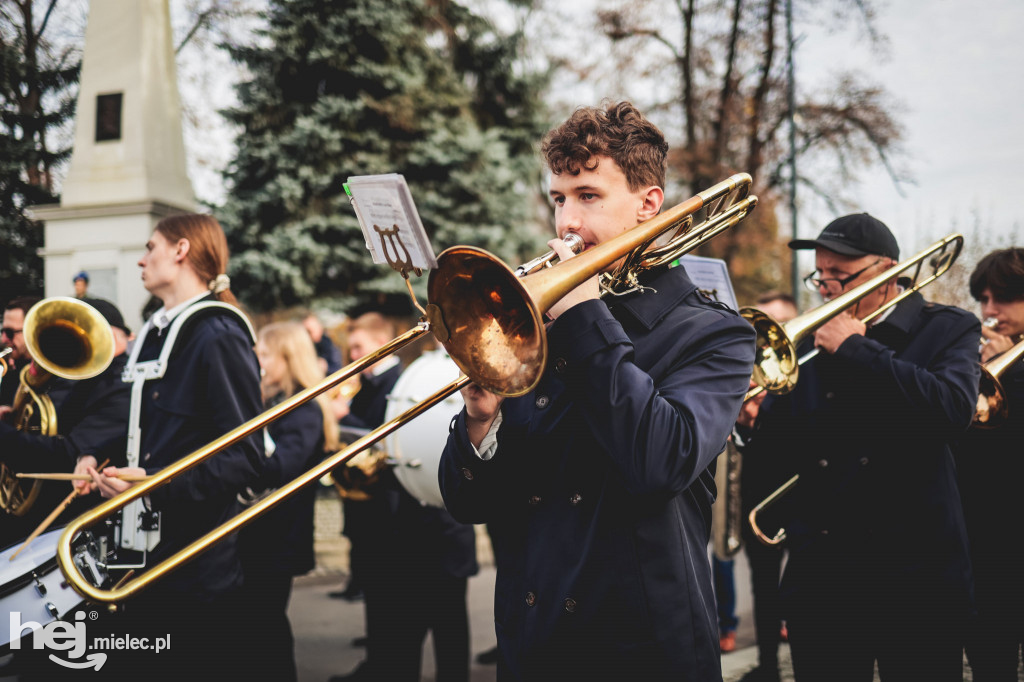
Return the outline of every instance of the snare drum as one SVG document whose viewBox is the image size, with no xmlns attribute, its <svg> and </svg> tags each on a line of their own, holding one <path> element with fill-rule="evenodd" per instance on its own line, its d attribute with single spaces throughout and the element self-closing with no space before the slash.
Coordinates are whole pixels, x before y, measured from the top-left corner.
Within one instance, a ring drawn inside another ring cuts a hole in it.
<svg viewBox="0 0 1024 682">
<path fill-rule="evenodd" d="M 23 545 L 22 541 L 4 550 L 0 555 L 0 611 L 9 615 L 15 612 L 20 612 L 19 623 L 36 622 L 43 626 L 64 617 L 85 601 L 66 581 L 58 566 L 56 555 L 57 542 L 64 529 L 55 529 L 40 535 L 12 561 L 11 556 Z M 87 533 L 75 539 L 73 556 L 84 573 L 100 585 L 106 581 L 105 566 L 96 559 L 104 554 L 101 544 L 94 541 L 91 534 Z M 0 623 L 0 652 L 10 645 L 11 637 L 9 622 Z"/>
<path fill-rule="evenodd" d="M 441 455 L 447 441 L 451 419 L 462 409 L 464 403 L 460 393 L 455 393 L 389 435 L 386 440 L 385 450 L 395 462 L 394 474 L 406 491 L 423 504 L 444 508 L 438 480 L 438 472 Z M 426 352 L 409 365 L 400 376 L 388 398 L 385 420 L 390 421 L 459 377 L 461 371 L 443 350 Z"/>
</svg>

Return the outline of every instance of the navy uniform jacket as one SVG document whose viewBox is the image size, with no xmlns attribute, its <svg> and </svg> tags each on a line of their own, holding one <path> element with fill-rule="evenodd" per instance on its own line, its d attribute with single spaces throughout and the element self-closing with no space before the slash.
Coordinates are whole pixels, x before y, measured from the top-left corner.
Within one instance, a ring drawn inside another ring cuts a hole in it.
<svg viewBox="0 0 1024 682">
<path fill-rule="evenodd" d="M 164 378 L 147 382 L 142 398 L 140 457 L 139 465 L 152 475 L 261 413 L 259 368 L 250 337 L 234 314 L 213 308 L 199 313 L 182 328 Z M 150 493 L 151 507 L 161 513 L 161 540 L 153 553 L 159 559 L 185 546 L 239 511 L 238 493 L 255 484 L 265 458 L 259 432 L 218 453 Z M 241 570 L 236 551 L 236 537 L 231 536 L 168 575 L 145 593 L 186 594 L 193 600 L 207 600 L 241 585 Z M 167 336 L 153 329 L 146 338 L 138 360 L 156 359 Z"/>
<path fill-rule="evenodd" d="M 256 566 L 289 575 L 303 575 L 314 568 L 314 513 L 316 486 L 307 485 L 240 532 L 239 545 L 245 567 Z M 253 490 L 257 492 L 281 487 L 318 464 L 324 457 L 323 413 L 317 401 L 309 401 L 269 424 L 268 431 L 276 446 L 273 454 L 264 460 L 263 473 Z"/>
<path fill-rule="evenodd" d="M 100 462 L 109 459 L 112 466 L 125 466 L 124 440 L 128 422 L 130 387 L 121 381 L 121 374 L 127 358 L 124 353 L 113 358 L 110 365 L 96 377 L 77 382 L 53 377 L 45 388 L 57 415 L 57 435 L 52 437 L 15 429 L 11 424 L 0 422 L 0 458 L 18 472 L 72 472 L 80 455 L 91 454 Z M 24 538 L 73 490 L 67 482 L 44 481 L 38 498 L 24 517 L 7 517 L 1 522 L 0 545 L 10 544 L 13 539 Z M 51 528 L 56 527 L 102 501 L 97 493 L 76 501 Z"/>
<path fill-rule="evenodd" d="M 515 678 L 534 679 L 565 675 L 567 679 L 662 679 L 713 680 L 721 677 L 716 610 L 707 553 L 714 488 L 712 464 L 722 450 L 749 381 L 753 356 L 753 330 L 735 312 L 703 299 L 682 268 L 654 272 L 643 282 L 654 290 L 609 301 L 587 301 L 568 310 L 548 329 L 549 363 L 537 388 L 526 396 L 504 400 L 496 454 L 482 462 L 468 442 L 464 409 L 454 424 L 440 467 L 441 488 L 448 509 L 460 522 L 487 523 L 501 541 L 495 599 L 496 631 L 502 654 Z"/>
<path fill-rule="evenodd" d="M 823 352 L 800 368 L 798 385 L 788 396 L 769 396 L 761 407 L 757 440 L 770 451 L 791 453 L 790 467 L 801 476 L 787 503 L 792 516 L 787 526 L 790 557 L 781 583 L 786 614 L 818 613 L 837 597 L 870 609 L 872 604 L 901 613 L 933 608 L 945 615 L 965 615 L 971 603 L 971 578 L 965 529 L 950 444 L 971 424 L 977 397 L 979 322 L 973 315 L 953 307 L 928 303 L 914 293 L 864 335 L 847 338 L 833 356 Z"/>
<path fill-rule="evenodd" d="M 978 608 L 985 614 L 1005 614 L 1018 619 L 1024 614 L 1024 581 L 1020 580 L 1021 570 L 1022 542 L 1020 532 L 1022 514 L 1020 502 L 1020 485 L 1024 478 L 1024 459 L 1021 455 L 1021 446 L 1024 441 L 1024 362 L 1018 361 L 999 378 L 1006 394 L 1009 413 L 1006 421 L 994 429 L 971 429 L 961 437 L 954 447 L 958 469 L 960 489 L 970 542 Z"/>
</svg>

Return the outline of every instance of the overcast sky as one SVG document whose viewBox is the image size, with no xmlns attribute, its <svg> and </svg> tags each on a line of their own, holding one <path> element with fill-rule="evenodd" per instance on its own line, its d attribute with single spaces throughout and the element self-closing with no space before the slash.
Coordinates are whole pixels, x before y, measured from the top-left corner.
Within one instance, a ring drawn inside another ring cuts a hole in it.
<svg viewBox="0 0 1024 682">
<path fill-rule="evenodd" d="M 1024 116 L 1024 0 L 989 0 L 983 6 L 966 0 L 876 0 L 880 10 L 875 27 L 889 39 L 883 54 L 873 54 L 857 30 L 838 32 L 799 25 L 796 64 L 797 89 L 812 87 L 834 70 L 858 69 L 886 88 L 899 105 L 906 132 L 904 165 L 916 183 L 902 185 L 902 197 L 881 167 L 864 175 L 864 182 L 845 191 L 858 199 L 858 206 L 885 221 L 897 235 L 907 255 L 958 229 L 970 235 L 978 224 L 991 233 L 994 247 L 1014 233 L 1024 241 L 1024 206 L 1016 195 L 1024 183 L 1024 130 L 1018 121 Z M 221 125 L 211 125 L 209 110 L 232 104 L 230 64 L 223 53 L 205 50 L 202 60 L 180 60 L 183 104 L 199 125 L 185 127 L 190 151 L 203 150 L 200 163 L 193 152 L 190 170 L 199 197 L 217 202 L 223 196 L 217 171 L 230 159 L 229 131 Z M 593 7 L 615 5 L 607 0 L 585 0 L 561 10 L 575 16 L 570 25 L 545 19 L 544 29 L 556 35 L 584 31 L 593 26 Z M 820 203 L 801 201 L 800 236 L 815 235 L 833 217 Z M 616 93 L 601 89 L 601 82 L 578 83 L 571 91 L 579 93 L 574 105 L 591 104 Z M 477 0 L 472 3 L 479 7 L 500 7 L 500 3 Z M 175 18 L 180 32 L 183 21 L 179 10 Z M 781 217 L 788 232 L 789 218 Z"/>
<path fill-rule="evenodd" d="M 991 0 L 983 4 L 962 0 L 895 0 L 881 9 L 878 26 L 889 37 L 889 58 L 884 61 L 857 48 L 857 36 L 806 33 L 796 56 L 798 87 L 800 78 L 812 79 L 835 63 L 858 66 L 894 94 L 902 103 L 909 167 L 917 184 L 904 186 L 902 198 L 882 170 L 868 176 L 856 192 L 862 207 L 888 224 L 896 233 L 906 254 L 916 251 L 955 229 L 971 234 L 975 225 L 1004 234 L 1024 232 L 1024 207 L 1018 197 L 1024 184 L 1024 131 L 1020 122 L 1024 108 L 1024 3 L 1020 0 Z M 800 230 L 812 233 L 822 225 L 801 221 Z"/>
</svg>

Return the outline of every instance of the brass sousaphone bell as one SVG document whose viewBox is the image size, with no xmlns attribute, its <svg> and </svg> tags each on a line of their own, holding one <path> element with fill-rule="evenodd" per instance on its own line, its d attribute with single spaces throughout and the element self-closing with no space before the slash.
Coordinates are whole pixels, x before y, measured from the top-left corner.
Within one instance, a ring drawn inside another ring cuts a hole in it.
<svg viewBox="0 0 1024 682">
<path fill-rule="evenodd" d="M 19 388 L 14 398 L 12 410 L 12 423 L 17 429 L 51 437 L 57 435 L 57 415 L 51 399 L 43 390 L 53 377 L 75 380 L 84 380 L 101 374 L 111 362 L 114 355 L 114 338 L 110 325 L 95 308 L 77 299 L 62 297 L 53 297 L 38 302 L 27 313 L 23 326 L 24 342 L 33 362 L 21 370 Z M 0 464 L 0 508 L 14 516 L 22 516 L 31 508 L 41 489 L 42 481 L 18 479 L 6 464 Z"/>
</svg>

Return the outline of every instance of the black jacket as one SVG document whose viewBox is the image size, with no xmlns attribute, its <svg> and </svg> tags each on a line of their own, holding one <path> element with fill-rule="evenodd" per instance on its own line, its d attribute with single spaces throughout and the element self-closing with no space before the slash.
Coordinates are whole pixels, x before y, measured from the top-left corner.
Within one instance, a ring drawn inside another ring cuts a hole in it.
<svg viewBox="0 0 1024 682">
<path fill-rule="evenodd" d="M 753 330 L 733 311 L 703 298 L 681 267 L 652 274 L 643 282 L 654 290 L 609 301 L 587 301 L 563 313 L 548 330 L 549 361 L 539 385 L 529 395 L 504 400 L 496 454 L 487 462 L 478 458 L 467 439 L 464 410 L 457 419 L 441 461 L 440 478 L 445 503 L 456 520 L 487 524 L 500 543 L 495 600 L 496 632 L 503 656 L 517 679 L 721 679 L 717 622 L 707 549 L 715 490 L 711 465 L 724 446 L 748 383 L 753 361 Z"/>
<path fill-rule="evenodd" d="M 934 607 L 946 613 L 965 613 L 970 607 L 971 578 L 966 536 L 950 443 L 971 424 L 977 396 L 979 323 L 974 316 L 957 308 L 927 303 L 916 293 L 898 305 L 885 320 L 869 328 L 866 335 L 848 337 L 833 356 L 823 353 L 801 367 L 795 391 L 785 396 L 768 396 L 760 411 L 756 438 L 767 450 L 789 453 L 789 467 L 801 477 L 787 504 L 790 516 L 787 528 L 790 559 L 781 585 L 787 610 L 819 609 L 839 590 L 867 604 L 883 604 L 895 610 Z"/>
<path fill-rule="evenodd" d="M 239 547 L 245 570 L 256 569 L 301 576 L 315 567 L 314 545 L 314 513 L 316 486 L 308 485 L 248 526 L 240 532 Z M 318 464 L 324 457 L 323 413 L 317 401 L 310 401 L 298 407 L 270 424 L 267 429 L 276 446 L 273 454 L 265 458 L 263 472 L 254 491 L 272 490 L 281 487 Z"/>
<path fill-rule="evenodd" d="M 139 465 L 152 475 L 261 413 L 258 363 L 249 336 L 235 315 L 216 308 L 196 314 L 181 330 L 164 378 L 146 382 L 142 403 L 140 458 Z M 238 512 L 237 494 L 256 484 L 264 459 L 261 435 L 257 433 L 236 443 L 150 493 L 151 507 L 161 513 L 161 539 L 149 563 L 180 549 Z M 182 594 L 202 601 L 241 585 L 241 570 L 236 551 L 236 536 L 229 537 L 170 574 L 146 593 L 155 597 Z M 153 329 L 146 338 L 138 361 L 156 359 L 167 336 Z"/>
</svg>

